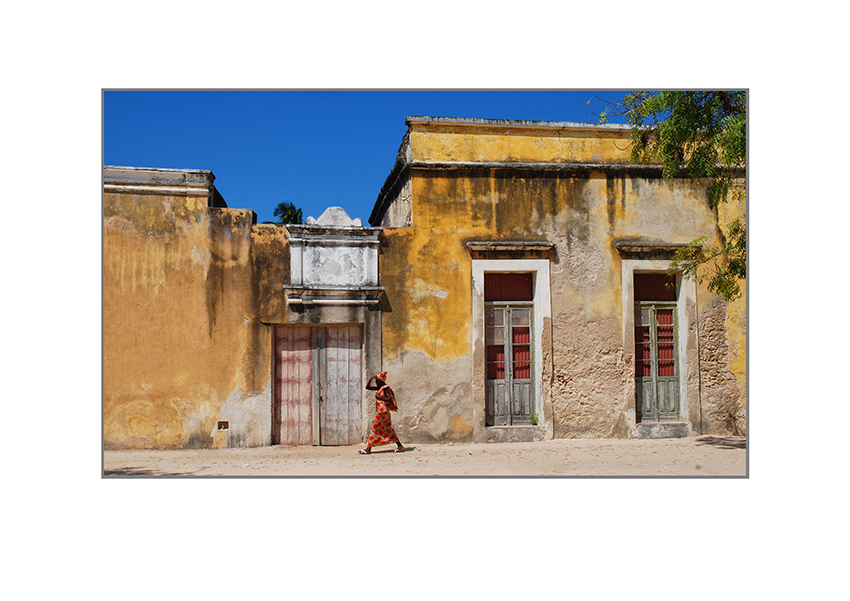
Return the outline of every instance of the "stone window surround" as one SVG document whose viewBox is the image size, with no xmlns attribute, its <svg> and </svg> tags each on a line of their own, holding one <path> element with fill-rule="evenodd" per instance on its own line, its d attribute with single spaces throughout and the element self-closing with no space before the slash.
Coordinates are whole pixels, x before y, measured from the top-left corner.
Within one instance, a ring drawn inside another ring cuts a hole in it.
<svg viewBox="0 0 850 601">
<path fill-rule="evenodd" d="M 677 280 L 676 318 L 678 324 L 676 344 L 677 348 L 677 360 L 679 368 L 679 383 L 680 417 L 681 421 L 688 421 L 688 379 L 689 363 L 686 358 L 690 354 L 688 347 L 688 334 L 691 324 L 695 323 L 695 315 L 691 315 L 696 309 L 696 285 L 693 280 L 684 278 L 678 273 Z M 667 273 L 670 263 L 670 258 L 633 258 L 621 256 L 623 332 L 624 357 L 633 369 L 635 344 L 634 323 L 634 273 Z M 633 389 L 631 401 L 634 409 L 635 398 Z"/>
<path fill-rule="evenodd" d="M 551 409 L 544 406 L 542 393 L 543 375 L 543 351 L 542 344 L 544 320 L 551 319 L 550 276 L 549 259 L 476 259 L 472 258 L 472 325 L 473 371 L 471 379 L 473 383 L 473 438 L 477 441 L 488 440 L 486 423 L 485 394 L 485 330 L 484 273 L 534 273 L 533 323 L 533 353 L 532 357 L 535 406 L 539 416 L 539 427 L 551 437 Z M 522 428 L 509 426 L 497 428 Z"/>
</svg>

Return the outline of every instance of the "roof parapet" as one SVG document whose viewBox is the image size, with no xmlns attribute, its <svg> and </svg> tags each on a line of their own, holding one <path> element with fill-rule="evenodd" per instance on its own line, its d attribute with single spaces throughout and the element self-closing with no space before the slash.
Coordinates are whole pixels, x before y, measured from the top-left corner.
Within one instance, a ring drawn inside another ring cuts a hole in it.
<svg viewBox="0 0 850 601">
<path fill-rule="evenodd" d="M 501 126 L 516 128 L 540 128 L 586 130 L 605 130 L 628 131 L 634 128 L 625 124 L 603 123 L 570 122 L 550 121 L 516 120 L 452 117 L 408 116 L 406 120 L 406 125 L 431 123 L 442 124 L 451 124 L 486 127 Z"/>
<path fill-rule="evenodd" d="M 103 188 L 105 193 L 181 196 L 198 196 L 207 197 L 209 206 L 214 207 L 226 208 L 227 206 L 223 198 L 214 186 L 215 176 L 211 171 L 194 169 L 176 169 L 110 166 L 103 166 Z"/>
</svg>

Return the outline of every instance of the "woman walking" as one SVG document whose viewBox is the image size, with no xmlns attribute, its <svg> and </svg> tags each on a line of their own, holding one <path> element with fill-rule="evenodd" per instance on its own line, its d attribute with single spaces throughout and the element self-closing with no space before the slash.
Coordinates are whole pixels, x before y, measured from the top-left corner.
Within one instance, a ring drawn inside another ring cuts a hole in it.
<svg viewBox="0 0 850 601">
<path fill-rule="evenodd" d="M 381 372 L 370 379 L 366 386 L 367 390 L 376 390 L 376 414 L 371 424 L 370 433 L 365 449 L 359 451 L 360 454 L 371 454 L 371 447 L 395 443 L 397 447 L 393 452 L 402 452 L 405 448 L 399 440 L 392 426 L 390 412 L 398 410 L 393 390 L 386 382 L 387 372 Z"/>
</svg>

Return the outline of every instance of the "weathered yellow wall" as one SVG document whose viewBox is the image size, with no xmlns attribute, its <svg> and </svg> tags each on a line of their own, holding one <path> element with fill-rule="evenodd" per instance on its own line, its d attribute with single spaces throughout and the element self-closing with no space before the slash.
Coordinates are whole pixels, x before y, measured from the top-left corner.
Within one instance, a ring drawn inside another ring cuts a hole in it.
<svg viewBox="0 0 850 601">
<path fill-rule="evenodd" d="M 741 296 L 732 302 L 726 303 L 726 314 L 725 331 L 729 366 L 736 380 L 740 398 L 736 406 L 726 408 L 721 419 L 728 424 L 727 429 L 736 434 L 746 434 L 747 378 L 747 338 L 748 334 L 747 305 L 747 282 L 741 282 Z M 728 201 L 719 205 L 717 213 L 720 229 L 725 234 L 728 230 L 729 223 L 739 217 L 746 224 L 747 209 L 745 195 L 730 195 Z"/>
<path fill-rule="evenodd" d="M 713 245 L 732 216 L 745 213 L 745 203 L 728 203 L 716 213 L 707 207 L 704 187 L 685 178 L 668 181 L 639 170 L 605 171 L 601 168 L 548 170 L 507 169 L 504 163 L 628 163 L 627 133 L 617 129 L 599 131 L 534 128 L 467 128 L 456 125 L 414 125 L 410 133 L 410 160 L 419 163 L 398 196 L 397 227 L 386 227 L 381 252 L 381 284 L 386 287 L 382 333 L 383 363 L 401 405 L 394 423 L 404 442 L 470 441 L 474 434 L 473 361 L 471 257 L 465 243 L 471 240 L 544 240 L 556 246 L 550 264 L 551 317 L 542 333 L 545 360 L 550 362 L 543 388 L 556 436 L 585 437 L 626 436 L 634 404 L 633 351 L 623 348 L 623 295 L 620 257 L 614 242 L 631 239 L 664 244 L 684 243 L 704 234 Z M 208 207 L 206 197 L 105 193 L 104 198 L 104 448 L 182 448 L 266 445 L 271 443 L 271 324 L 288 321 L 283 285 L 289 281 L 289 252 L 285 227 L 252 224 L 252 211 Z M 746 385 L 746 297 L 727 306 L 700 285 L 698 296 L 703 421 L 704 433 L 743 433 L 745 429 Z M 426 168 L 421 162 L 494 163 L 461 170 Z M 229 420 L 230 430 L 217 432 L 216 423 Z"/>
<path fill-rule="evenodd" d="M 542 178 L 518 174 L 506 178 L 501 170 L 495 178 L 489 169 L 476 172 L 418 172 L 413 181 L 416 209 L 414 227 L 385 230 L 388 245 L 382 252 L 382 282 L 393 290 L 393 311 L 385 316 L 384 342 L 385 358 L 392 358 L 405 349 L 416 348 L 436 359 L 453 359 L 469 352 L 468 322 L 471 294 L 469 277 L 471 261 L 465 242 L 476 239 L 511 239 L 560 241 L 568 252 L 570 244 L 589 245 L 604 255 L 599 257 L 592 277 L 604 277 L 606 286 L 596 287 L 585 304 L 592 314 L 605 317 L 621 313 L 619 258 L 613 246 L 615 239 L 638 238 L 682 244 L 693 239 L 695 230 L 714 236 L 714 224 L 709 210 L 685 210 L 690 202 L 698 206 L 700 189 L 684 179 L 667 182 L 608 177 L 599 173 L 584 177 L 548 175 Z M 556 278 L 555 290 L 563 294 L 580 294 Z M 571 265 L 571 271 L 587 272 L 587 266 Z M 564 270 L 553 265 L 556 274 Z"/>
<path fill-rule="evenodd" d="M 206 207 L 205 197 L 171 197 L 105 193 L 104 198 L 104 448 L 175 448 L 268 445 L 270 433 L 270 363 L 268 333 L 257 317 L 256 286 L 252 279 L 251 249 L 252 211 Z M 230 421 L 230 430 L 218 432 L 216 427 L 219 420 Z"/>
<path fill-rule="evenodd" d="M 479 161 L 531 163 L 538 162 L 571 162 L 629 164 L 628 131 L 618 128 L 604 129 L 596 128 L 591 130 L 504 126 L 476 127 L 473 133 L 468 126 L 441 123 L 415 125 L 410 134 L 411 160 L 430 162 L 468 162 Z"/>
<path fill-rule="evenodd" d="M 290 281 L 290 250 L 287 231 L 285 226 L 273 224 L 254 225 L 252 236 L 252 250 L 254 270 L 253 279 L 258 285 L 260 319 L 265 323 L 284 323 L 288 322 L 286 299 L 283 286 Z"/>
<path fill-rule="evenodd" d="M 553 372 L 547 387 L 554 412 L 556 436 L 626 436 L 629 411 L 634 421 L 634 379 L 633 351 L 623 349 L 623 308 L 620 256 L 614 242 L 631 239 L 660 244 L 683 244 L 705 234 L 709 244 L 717 243 L 717 216 L 707 205 L 704 185 L 686 178 L 667 180 L 641 172 L 550 171 L 479 167 L 454 170 L 428 169 L 421 164 L 411 171 L 412 227 L 385 228 L 386 246 L 382 249 L 381 276 L 391 310 L 384 314 L 383 344 L 384 368 L 390 370 L 390 383 L 396 386 L 401 408 L 397 424 L 401 438 L 421 442 L 468 441 L 472 434 L 472 323 L 471 258 L 465 242 L 478 239 L 546 240 L 556 246 L 550 267 L 552 303 L 551 346 L 543 354 L 552 356 Z M 452 125 L 431 124 L 410 127 L 410 160 L 429 162 L 602 162 L 627 164 L 626 132 L 603 132 L 598 140 L 583 134 L 522 129 L 505 136 L 501 131 Z M 703 362 L 714 379 L 713 413 L 705 419 L 741 421 L 725 400 L 738 398 L 730 387 L 735 377 L 743 392 L 746 383 L 745 346 L 739 331 L 731 334 L 726 349 L 726 324 L 720 323 L 705 351 L 731 354 L 732 366 L 726 358 L 710 357 Z M 712 321 L 725 306 L 704 289 L 698 294 L 702 318 Z M 739 324 L 746 316 L 739 303 L 730 306 L 730 319 Z"/>
</svg>

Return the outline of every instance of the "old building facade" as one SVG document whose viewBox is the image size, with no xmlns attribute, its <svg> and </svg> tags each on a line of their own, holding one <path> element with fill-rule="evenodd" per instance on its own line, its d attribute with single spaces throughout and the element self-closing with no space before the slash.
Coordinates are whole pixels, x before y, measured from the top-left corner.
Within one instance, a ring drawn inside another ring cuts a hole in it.
<svg viewBox="0 0 850 601">
<path fill-rule="evenodd" d="M 692 281 L 676 277 L 668 288 L 665 275 L 674 249 L 704 235 L 713 245 L 732 216 L 745 213 L 743 205 L 726 205 L 719 213 L 708 208 L 705 186 L 686 177 L 664 180 L 658 167 L 642 167 L 629 163 L 627 126 L 411 117 L 397 160 L 369 220 L 383 227 L 386 242 L 381 259 L 381 276 L 392 311 L 384 314 L 383 367 L 393 375 L 404 407 L 398 428 L 402 436 L 421 442 L 531 440 L 555 437 L 648 437 L 745 432 L 746 348 L 745 298 L 729 305 Z"/>
<path fill-rule="evenodd" d="M 418 117 L 411 117 L 399 153 L 366 227 L 335 207 L 302 226 L 258 225 L 251 210 L 227 208 L 208 171 L 104 167 L 104 448 L 174 448 L 310 444 L 357 445 L 367 436 L 374 403 L 364 387 L 368 375 L 387 370 L 401 407 L 393 422 L 402 440 L 419 443 L 532 440 L 559 437 L 634 437 L 746 432 L 746 297 L 728 304 L 691 280 L 665 277 L 673 250 L 702 235 L 712 245 L 744 207 L 731 202 L 716 211 L 708 208 L 704 186 L 685 177 L 664 181 L 658 168 L 632 165 L 627 158 L 628 130 L 624 126 Z"/>
<path fill-rule="evenodd" d="M 371 416 L 364 401 L 363 374 L 380 370 L 381 316 L 377 261 L 380 230 L 355 223 L 340 209 L 332 209 L 304 226 L 258 225 L 253 211 L 229 208 L 214 186 L 214 175 L 208 171 L 128 168 L 104 167 L 104 272 L 103 431 L 105 448 L 185 448 L 253 446 L 276 444 L 352 444 L 359 442 Z"/>
</svg>

